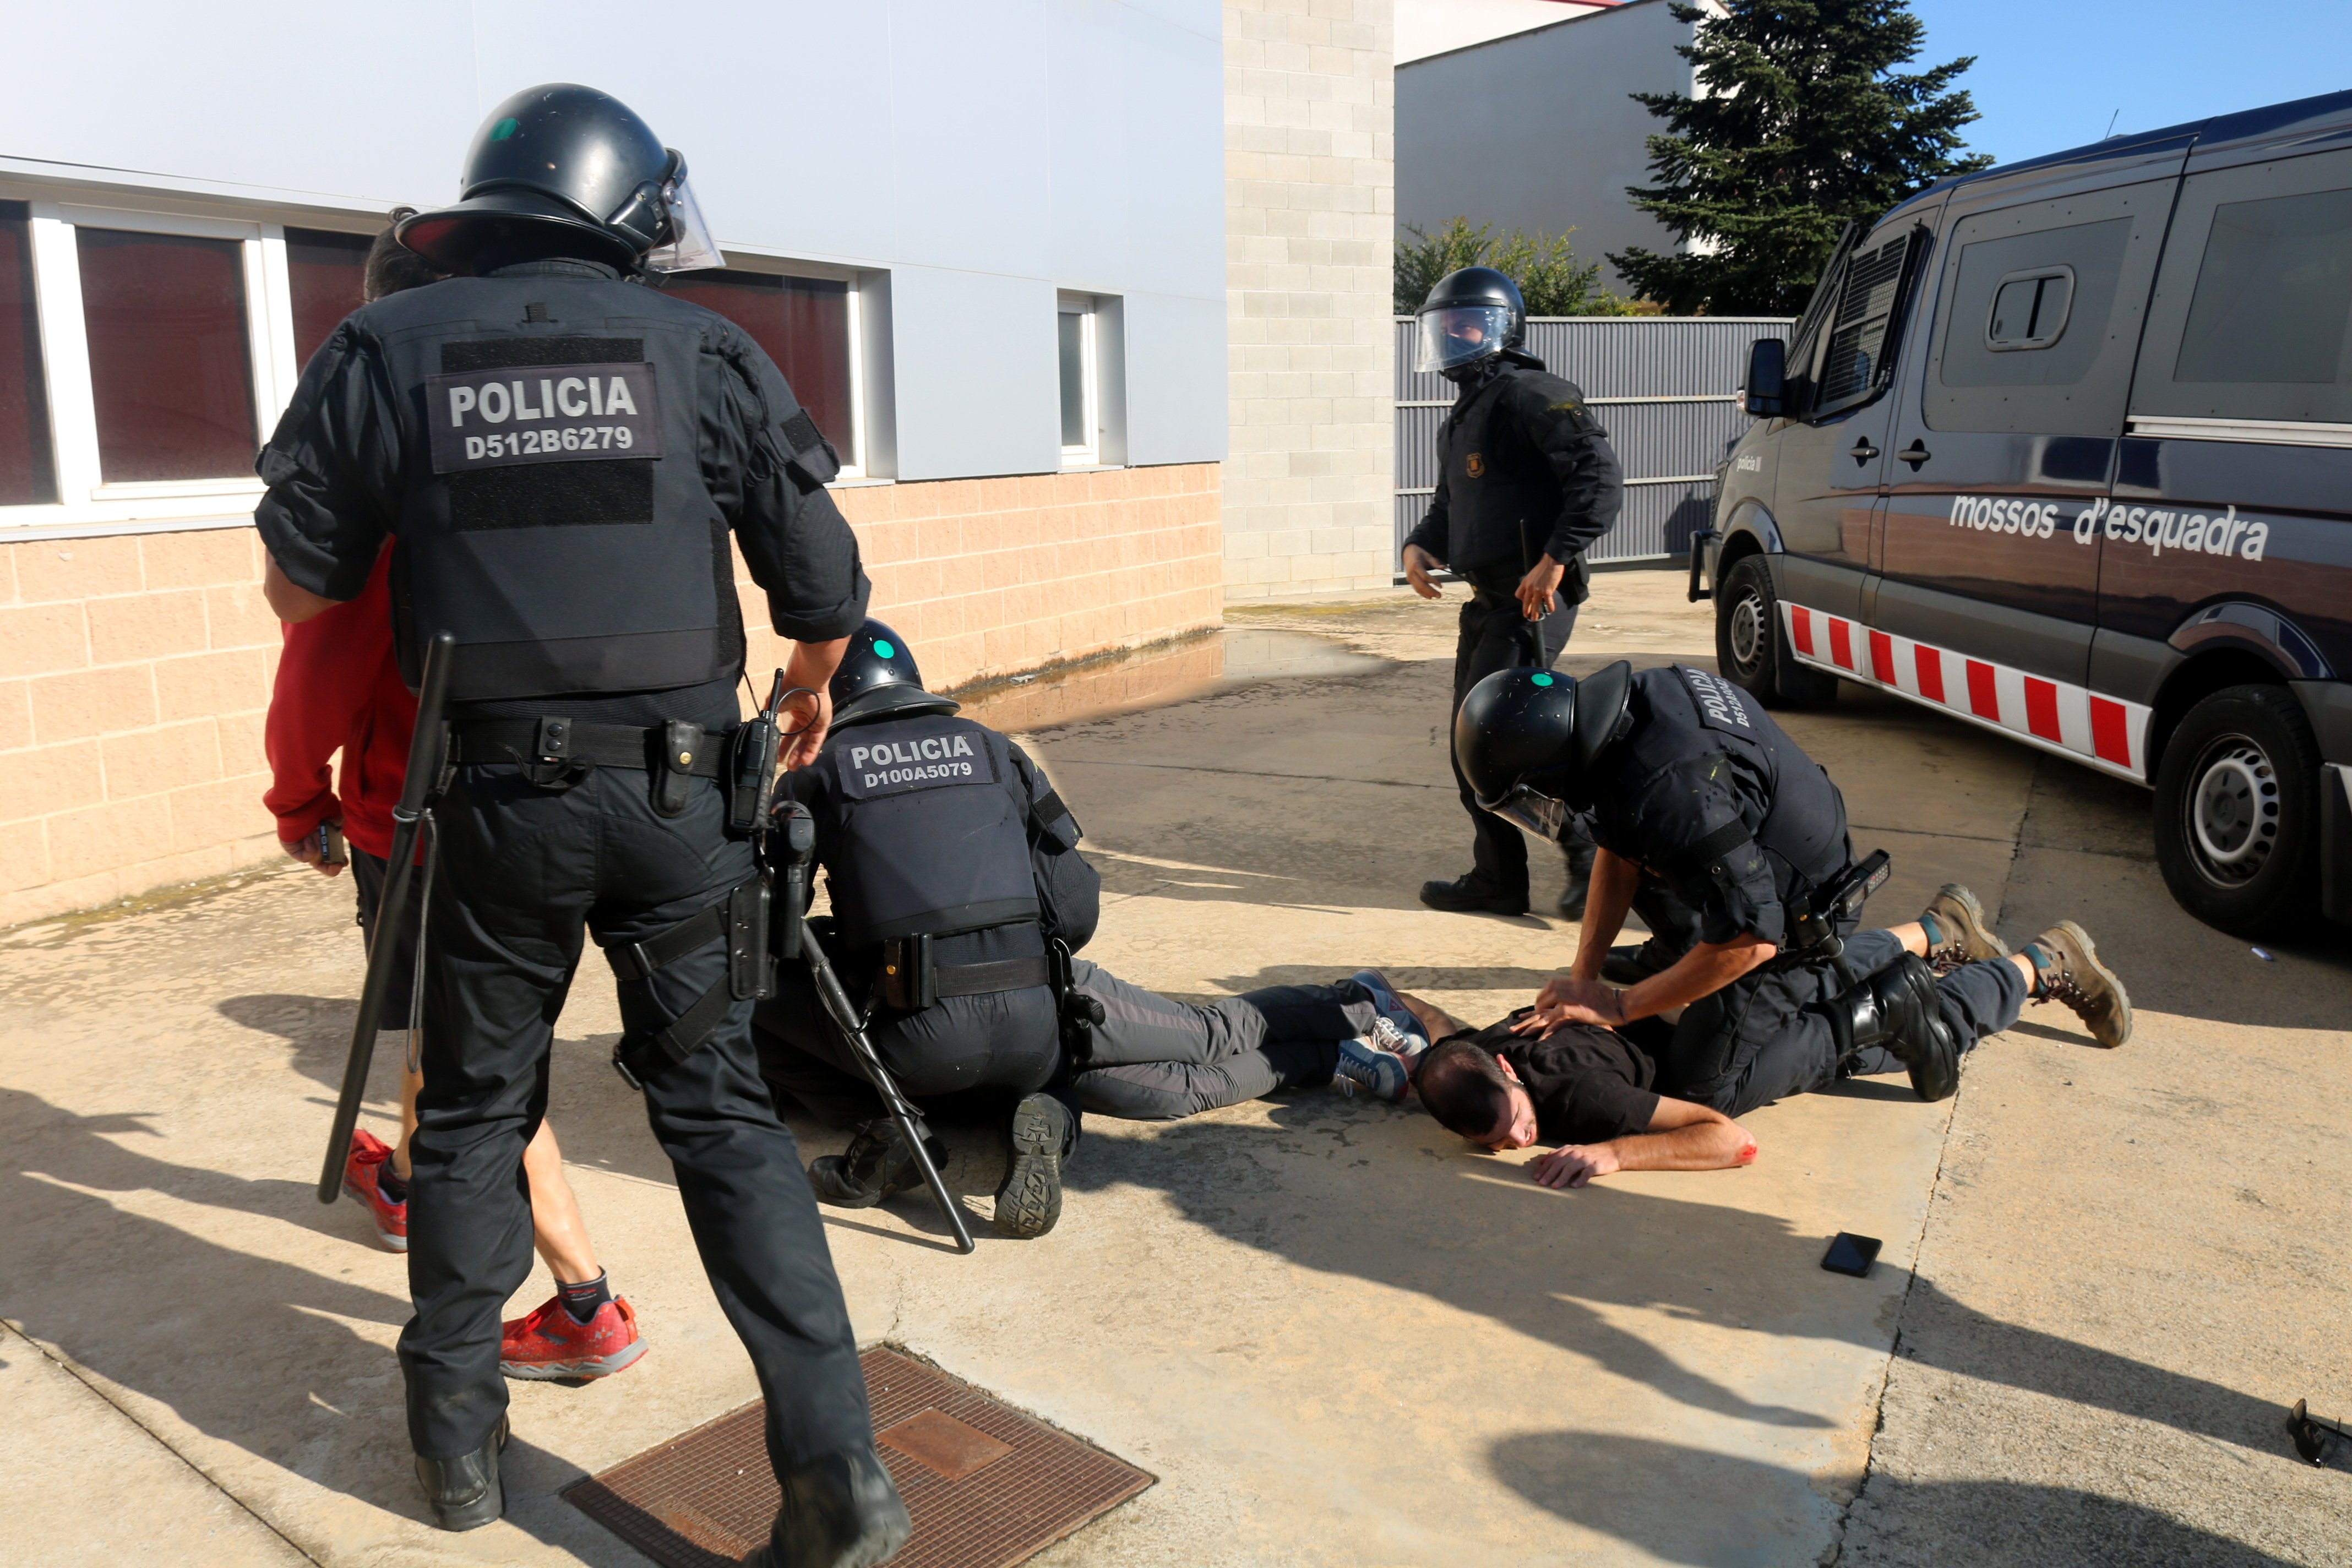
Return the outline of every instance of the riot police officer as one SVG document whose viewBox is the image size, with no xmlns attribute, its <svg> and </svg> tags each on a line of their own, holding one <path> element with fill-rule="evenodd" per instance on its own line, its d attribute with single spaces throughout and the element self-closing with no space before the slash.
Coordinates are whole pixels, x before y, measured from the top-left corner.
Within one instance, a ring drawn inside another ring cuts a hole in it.
<svg viewBox="0 0 2352 1568">
<path fill-rule="evenodd" d="M 1442 596 L 1429 574 L 1448 566 L 1474 591 L 1460 613 L 1453 705 L 1490 672 L 1517 666 L 1549 669 L 1565 646 L 1589 587 L 1583 551 L 1614 524 L 1622 500 L 1620 465 L 1582 393 L 1523 349 L 1526 318 L 1521 294 L 1507 274 L 1475 266 L 1450 273 L 1432 289 L 1418 314 L 1420 348 L 1416 369 L 1441 374 L 1461 389 L 1437 436 L 1438 477 L 1429 509 L 1402 548 L 1402 565 L 1414 591 L 1428 599 Z M 1528 878 L 1526 847 L 1516 831 L 1478 808 L 1472 787 L 1456 767 L 1457 785 L 1475 830 L 1475 868 L 1455 880 L 1425 883 L 1420 900 L 1438 910 L 1517 914 L 1528 909 Z M 1573 833 L 1566 841 L 1570 881 L 1560 910 L 1567 919 L 1581 914 L 1591 848 Z"/>
<path fill-rule="evenodd" d="M 831 681 L 834 724 L 819 758 L 784 782 L 787 793 L 810 809 L 832 909 L 830 922 L 812 922 L 851 994 L 869 999 L 869 1035 L 884 1065 L 908 1096 L 923 1100 L 993 1092 L 1012 1105 L 1002 1124 L 1008 1162 L 993 1215 L 1000 1234 L 1026 1240 L 1051 1231 L 1062 1210 L 1062 1163 L 1078 1142 L 1079 1111 L 1062 1078 L 1061 1028 L 1047 942 L 1082 948 L 1097 923 L 1099 880 L 1076 849 L 1080 828 L 1042 773 L 1017 743 L 959 713 L 956 700 L 927 691 L 911 649 L 888 626 L 870 619 L 858 629 Z M 758 1008 L 758 1047 L 768 1081 L 826 1121 L 856 1129 L 847 1151 L 812 1162 L 808 1183 L 826 1204 L 867 1207 L 921 1180 L 912 1153 L 846 1046 L 818 1007 L 809 974 L 785 964 L 776 998 Z"/>
<path fill-rule="evenodd" d="M 498 1456 L 508 1433 L 498 1310 L 530 1268 L 530 1229 L 518 1163 L 546 1107 L 551 1028 L 589 933 L 615 967 L 625 1030 L 616 1059 L 642 1090 L 717 1296 L 758 1371 L 782 1504 L 763 1562 L 834 1568 L 886 1562 L 908 1531 L 907 1513 L 877 1458 L 850 1322 L 794 1146 L 759 1077 L 750 1037 L 751 999 L 730 980 L 730 892 L 754 879 L 753 850 L 730 826 L 720 776 L 745 651 L 729 541 L 739 543 L 792 655 L 792 679 L 820 693 L 791 766 L 814 754 L 828 721 L 821 693 L 868 595 L 854 538 L 824 489 L 836 458 L 763 352 L 718 315 L 645 286 L 658 270 L 719 263 L 677 154 L 617 100 L 582 86 L 551 85 L 520 92 L 492 110 L 472 142 L 457 205 L 405 219 L 398 238 L 450 279 L 362 307 L 315 354 L 257 466 L 269 489 L 256 516 L 271 559 L 265 589 L 281 617 L 296 621 L 358 595 L 386 537 L 394 534 L 395 638 L 412 687 L 428 638 L 455 637 L 445 788 L 425 928 L 428 964 L 408 1257 L 415 1312 L 399 1340 L 417 1470 L 438 1524 L 470 1530 L 503 1511 Z"/>
<path fill-rule="evenodd" d="M 1554 837 L 1574 813 L 1587 813 L 1599 849 L 1579 953 L 1570 974 L 1546 986 L 1528 1029 L 1574 1021 L 1619 1027 L 1658 1058 L 1660 1089 L 1735 1117 L 1769 1101 L 1900 1062 L 1922 1100 L 1942 1100 L 1957 1089 L 1961 1051 L 2010 1025 L 2028 997 L 2065 1003 L 2104 1046 L 2120 1045 L 2131 1030 L 2128 998 L 2079 926 L 2064 921 L 2011 956 L 1964 889 L 1948 887 L 1915 925 L 1855 939 L 1847 952 L 1860 983 L 1847 987 L 1825 952 L 1781 951 L 1800 915 L 1854 862 L 1837 787 L 1745 691 L 1712 673 L 1677 665 L 1634 673 L 1622 660 L 1583 680 L 1523 668 L 1491 675 L 1465 700 L 1454 731 L 1456 761 L 1485 808 L 1539 837 Z M 1622 991 L 1600 983 L 1601 965 L 1644 869 L 1664 879 L 1699 915 L 1698 942 L 1668 967 Z M 1939 980 L 1928 957 L 1957 965 Z M 1839 935 L 1851 936 L 1859 920 L 1841 919 Z M 1682 1008 L 1670 1029 L 1657 1016 Z"/>
</svg>

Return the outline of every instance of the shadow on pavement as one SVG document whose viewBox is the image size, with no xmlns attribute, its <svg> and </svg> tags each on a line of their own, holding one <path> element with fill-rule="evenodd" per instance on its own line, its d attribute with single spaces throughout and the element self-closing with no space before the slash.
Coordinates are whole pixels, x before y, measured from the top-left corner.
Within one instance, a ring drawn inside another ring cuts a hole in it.
<svg viewBox="0 0 2352 1568">
<path fill-rule="evenodd" d="M 307 1183 L 246 1179 L 156 1159 L 117 1140 L 155 1135 L 139 1113 L 78 1115 L 21 1090 L 0 1089 L 0 1313 L 100 1376 L 167 1407 L 194 1429 L 322 1488 L 420 1522 L 427 1514 L 412 1469 L 398 1369 L 390 1351 L 347 1325 L 352 1321 L 395 1328 L 411 1310 L 404 1298 L 215 1242 L 118 1205 L 117 1195 L 147 1193 L 316 1230 L 326 1215 Z M 584 1473 L 570 1462 L 516 1439 L 502 1461 L 513 1494 L 551 1491 Z M 542 1537 L 580 1551 L 577 1534 Z M 636 1561 L 616 1546 L 611 1563 Z"/>
<path fill-rule="evenodd" d="M 2284 1568 L 2289 1561 L 2195 1527 L 2141 1505 L 2074 1489 L 1999 1481 L 1900 1483 L 1874 1474 L 1848 1527 L 1840 1562 L 1929 1563 L 1944 1568 L 2059 1562 L 2148 1568 Z M 1759 1560 L 1748 1520 L 1785 1508 L 1789 1495 L 1802 1495 L 1808 1477 L 1759 1461 L 1607 1433 L 1557 1431 L 1503 1439 L 1489 1451 L 1495 1476 L 1531 1502 L 1565 1520 L 1635 1545 L 1668 1563 L 1708 1568 Z M 1658 1495 L 1656 1476 L 1701 1477 L 1692 1498 L 1705 1506 L 1678 1507 Z M 1892 1551 L 1857 1550 L 1857 1535 L 1879 1535 L 1873 1528 L 1885 1514 L 1899 1514 L 1899 1527 L 1880 1537 Z"/>
<path fill-rule="evenodd" d="M 1699 1410 L 1772 1426 L 1817 1428 L 1830 1423 L 1813 1413 L 1758 1403 L 1610 1321 L 1610 1309 L 1634 1308 L 1766 1337 L 1805 1336 L 1852 1284 L 1818 1269 L 1823 1237 L 1800 1233 L 1776 1216 L 1600 1184 L 1570 1194 L 1538 1188 L 1517 1167 L 1423 1145 L 1423 1159 L 1402 1159 L 1373 1119 L 1411 1113 L 1325 1098 L 1283 1103 L 1270 1127 L 1213 1120 L 1173 1124 L 1151 1140 L 1092 1139 L 1065 1177 L 1073 1188 L 1097 1189 L 1121 1184 L 1163 1191 L 1193 1223 L 1308 1269 L 1370 1280 L 1488 1317 Z M 2264 1451 L 2284 1452 L 2283 1410 L 2231 1388 L 1989 1317 L 1915 1277 L 1902 1315 L 1934 1314 L 1946 1369 Z M 1852 1342 L 1884 1350 L 1880 1322 L 1831 1312 L 1866 1327 Z M 1703 1175 L 1694 1182 L 1736 1182 L 1738 1175 Z M 1335 1163 L 1346 1184 L 1328 1186 Z"/>
</svg>

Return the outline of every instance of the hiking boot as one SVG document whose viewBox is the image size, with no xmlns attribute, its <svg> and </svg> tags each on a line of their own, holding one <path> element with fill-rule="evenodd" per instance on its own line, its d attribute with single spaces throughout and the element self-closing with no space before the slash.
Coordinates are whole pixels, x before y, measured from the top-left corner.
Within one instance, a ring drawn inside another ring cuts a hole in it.
<svg viewBox="0 0 2352 1568">
<path fill-rule="evenodd" d="M 1351 1098 L 1360 1091 L 1391 1102 L 1401 1100 L 1411 1079 L 1403 1058 L 1381 1049 L 1362 1038 L 1339 1041 L 1332 1082 L 1344 1094 Z"/>
<path fill-rule="evenodd" d="M 1975 895 L 1962 884 L 1951 883 L 1944 885 L 1922 912 L 1921 922 L 1932 931 L 1927 958 L 1931 963 L 1956 964 L 2008 957 L 2011 950 L 1993 930 Z"/>
<path fill-rule="evenodd" d="M 911 1531 L 911 1520 L 887 1469 L 872 1447 L 837 1451 L 789 1469 L 782 1479 L 780 1509 L 768 1542 L 742 1559 L 743 1568 L 874 1568 L 891 1560 Z"/>
<path fill-rule="evenodd" d="M 1419 893 L 1420 901 L 1429 908 L 1445 912 L 1478 912 L 1511 916 L 1528 913 L 1528 900 L 1524 892 L 1514 895 L 1507 894 L 1476 879 L 1475 872 L 1450 881 L 1425 881 Z"/>
<path fill-rule="evenodd" d="M 893 1119 L 885 1116 L 859 1124 L 847 1149 L 841 1154 L 817 1157 L 808 1167 L 807 1177 L 818 1201 L 849 1209 L 870 1207 L 924 1183 L 913 1151 Z M 936 1167 L 947 1157 L 944 1143 L 924 1130 L 924 1143 Z"/>
<path fill-rule="evenodd" d="M 1882 1047 L 1907 1068 L 1914 1092 L 1925 1101 L 1940 1101 L 1957 1092 L 1961 1047 L 1941 1015 L 1938 988 L 1932 970 L 1924 960 L 1906 953 L 1896 964 L 1868 978 L 1827 1005 L 1842 1064 L 1871 1047 Z"/>
<path fill-rule="evenodd" d="M 382 1191 L 381 1179 L 394 1151 L 364 1129 L 354 1129 L 342 1179 L 342 1193 L 359 1203 L 369 1213 L 379 1244 L 390 1251 L 407 1251 L 405 1197 L 395 1203 Z"/>
<path fill-rule="evenodd" d="M 1672 967 L 1683 955 L 1654 937 L 1638 945 L 1613 946 L 1602 964 L 1600 977 L 1610 984 L 1621 986 L 1630 986 Z"/>
<path fill-rule="evenodd" d="M 2037 970 L 2031 1000 L 2060 1002 L 2077 1016 L 2101 1047 L 2118 1048 L 2129 1039 L 2134 1026 L 2131 1005 L 2120 980 L 2098 960 L 2092 938 L 2080 925 L 2069 919 L 2042 933 L 2028 947 Z"/>
<path fill-rule="evenodd" d="M 441 1529 L 458 1532 L 491 1523 L 503 1514 L 503 1496 L 498 1455 L 507 1444 L 509 1431 L 508 1417 L 502 1414 L 493 1436 L 478 1451 L 451 1459 L 435 1459 L 417 1455 L 415 1467 L 436 1524 Z"/>
<path fill-rule="evenodd" d="M 575 1320 L 559 1294 L 524 1318 L 503 1322 L 499 1365 L 503 1376 L 519 1380 L 593 1379 L 608 1376 L 633 1364 L 646 1350 L 632 1308 L 622 1297 L 604 1301 L 585 1325 Z"/>
<path fill-rule="evenodd" d="M 1062 1210 L 1061 1160 L 1070 1142 L 1073 1112 L 1062 1100 L 1042 1089 L 1022 1098 L 1007 1123 L 1008 1167 L 995 1196 L 994 1225 L 1000 1235 L 1017 1239 L 1032 1239 L 1051 1232 Z"/>
</svg>

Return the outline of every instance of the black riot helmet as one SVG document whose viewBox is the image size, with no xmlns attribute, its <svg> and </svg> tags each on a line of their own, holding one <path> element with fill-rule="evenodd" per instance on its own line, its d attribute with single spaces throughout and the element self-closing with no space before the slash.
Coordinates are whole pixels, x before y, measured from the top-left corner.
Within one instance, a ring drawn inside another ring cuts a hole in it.
<svg viewBox="0 0 2352 1568">
<path fill-rule="evenodd" d="M 1484 678 L 1466 696 L 1454 720 L 1454 757 L 1482 807 L 1543 838 L 1557 840 L 1570 815 L 1591 804 L 1587 777 L 1593 761 L 1627 724 L 1627 701 L 1633 674 L 1630 664 L 1622 659 L 1583 679 L 1526 667 L 1499 671 Z"/>
<path fill-rule="evenodd" d="M 833 727 L 837 730 L 863 721 L 926 713 L 954 714 L 961 707 L 954 700 L 925 692 L 914 657 L 902 639 L 884 623 L 868 618 L 856 633 L 828 688 L 834 705 Z"/>
<path fill-rule="evenodd" d="M 1420 347 L 1416 371 L 1437 373 L 1457 380 L 1524 342 L 1527 313 L 1519 289 L 1507 275 L 1493 268 L 1479 266 L 1458 269 L 1445 276 L 1433 288 L 1417 312 Z"/>
<path fill-rule="evenodd" d="M 461 180 L 461 200 L 454 206 L 412 216 L 397 226 L 399 241 L 446 273 L 471 273 L 482 258 L 493 265 L 529 257 L 572 256 L 607 262 L 626 270 L 674 271 L 724 265 L 688 183 L 684 155 L 666 146 L 641 118 L 613 96 L 585 86 L 553 82 L 518 92 L 492 110 L 472 140 Z"/>
</svg>

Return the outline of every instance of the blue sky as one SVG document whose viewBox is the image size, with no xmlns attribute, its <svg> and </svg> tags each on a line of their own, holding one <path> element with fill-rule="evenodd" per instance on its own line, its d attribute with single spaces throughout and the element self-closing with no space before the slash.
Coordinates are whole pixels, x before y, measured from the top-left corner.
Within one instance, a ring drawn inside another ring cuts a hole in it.
<svg viewBox="0 0 2352 1568">
<path fill-rule="evenodd" d="M 1979 60 L 1958 83 L 1971 93 L 1983 118 L 1966 129 L 1971 151 L 1990 152 L 2004 163 L 2099 141 L 2113 117 L 2116 132 L 2141 131 L 2287 100 L 2352 89 L 2352 0 L 1912 0 L 1912 9 L 1927 25 L 1927 43 L 1916 68 L 1973 54 Z"/>
</svg>

